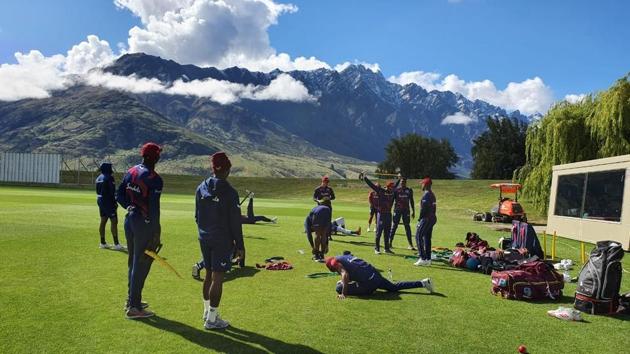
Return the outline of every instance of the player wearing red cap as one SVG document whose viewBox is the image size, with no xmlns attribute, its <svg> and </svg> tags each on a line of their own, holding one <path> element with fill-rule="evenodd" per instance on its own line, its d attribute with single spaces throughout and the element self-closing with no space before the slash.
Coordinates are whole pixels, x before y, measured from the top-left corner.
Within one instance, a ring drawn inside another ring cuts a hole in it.
<svg viewBox="0 0 630 354">
<path fill-rule="evenodd" d="M 145 254 L 145 250 L 155 250 L 160 243 L 161 230 L 160 221 L 160 198 L 163 186 L 163 182 L 160 176 L 155 171 L 155 166 L 160 159 L 161 147 L 154 143 L 149 142 L 142 146 L 140 153 L 144 162 L 129 169 L 118 188 L 117 195 L 117 202 L 128 211 L 125 219 L 124 226 L 128 249 L 128 296 L 126 306 L 126 317 L 131 319 L 151 317 L 154 313 L 145 309 L 149 304 L 142 302 L 142 291 L 152 263 L 153 259 Z"/>
<path fill-rule="evenodd" d="M 436 198 L 432 190 L 432 182 L 431 178 L 427 177 L 420 182 L 424 193 L 420 203 L 420 213 L 416 233 L 416 238 L 419 254 L 419 259 L 413 264 L 419 266 L 424 266 L 431 265 L 431 241 L 433 228 L 437 221 L 436 212 Z"/>
<path fill-rule="evenodd" d="M 391 210 L 394 200 L 394 188 L 398 187 L 399 180 L 395 183 L 391 181 L 388 181 L 385 188 L 380 187 L 373 183 L 361 172 L 358 179 L 365 181 L 370 188 L 377 193 L 379 198 L 377 220 L 377 225 L 375 239 L 375 254 L 380 254 L 380 242 L 381 234 L 384 234 L 385 253 L 394 253 L 391 250 L 391 236 L 390 234 L 392 217 Z"/>
<path fill-rule="evenodd" d="M 233 252 L 236 258 L 244 259 L 245 253 L 242 230 L 241 213 L 238 194 L 227 180 L 232 165 L 225 152 L 217 152 L 210 157 L 214 176 L 203 181 L 197 188 L 195 199 L 195 219 L 198 227 L 200 247 L 206 270 L 202 291 L 204 307 L 203 319 L 205 329 L 217 329 L 226 328 L 230 324 L 219 316 L 218 309 L 222 294 L 222 286 L 225 272 L 230 271 Z"/>
<path fill-rule="evenodd" d="M 369 295 L 373 293 L 378 289 L 383 289 L 389 292 L 397 292 L 404 289 L 421 288 L 426 288 L 431 294 L 433 291 L 433 285 L 430 277 L 419 281 L 406 281 L 393 283 L 386 279 L 369 263 L 361 259 L 350 254 L 345 254 L 339 256 L 326 258 L 326 266 L 330 271 L 339 273 L 341 276 L 341 280 L 337 282 L 336 289 L 339 299 L 344 299 L 349 295 Z"/>
<path fill-rule="evenodd" d="M 325 198 L 327 198 L 331 201 L 335 199 L 335 195 L 333 190 L 329 185 L 329 177 L 325 175 L 325 176 L 322 177 L 320 186 L 319 186 L 314 190 L 313 199 L 315 202 L 319 204 L 319 201 Z"/>
</svg>

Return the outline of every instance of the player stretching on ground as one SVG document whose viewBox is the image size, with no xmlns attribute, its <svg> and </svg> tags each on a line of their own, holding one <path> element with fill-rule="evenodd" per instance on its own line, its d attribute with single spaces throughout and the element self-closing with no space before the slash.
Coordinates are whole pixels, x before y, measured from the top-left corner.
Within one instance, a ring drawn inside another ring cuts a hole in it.
<svg viewBox="0 0 630 354">
<path fill-rule="evenodd" d="M 130 319 L 150 317 L 155 314 L 147 310 L 148 304 L 142 302 L 142 291 L 152 263 L 153 259 L 144 253 L 146 249 L 155 250 L 160 243 L 161 232 L 160 219 L 160 198 L 163 186 L 163 182 L 160 176 L 155 171 L 155 166 L 159 160 L 162 148 L 154 143 L 145 143 L 141 149 L 142 163 L 129 169 L 123 179 L 117 191 L 117 202 L 128 211 L 124 226 L 128 249 L 128 297 L 126 305 L 126 317 Z"/>
<path fill-rule="evenodd" d="M 248 196 L 249 201 L 247 208 L 247 215 L 241 215 L 242 224 L 254 224 L 259 221 L 273 223 L 277 223 L 277 218 L 273 218 L 271 219 L 261 215 L 255 216 L 253 209 L 253 201 L 254 193 L 250 192 Z"/>
<path fill-rule="evenodd" d="M 398 224 L 402 219 L 406 234 L 408 243 L 408 249 L 415 250 L 413 246 L 411 229 L 410 226 L 410 206 L 411 208 L 411 218 L 415 218 L 415 203 L 413 197 L 413 190 L 407 187 L 407 178 L 401 178 L 399 187 L 394 190 L 394 198 L 395 202 L 393 219 L 391 232 L 390 233 L 391 245 L 393 241 Z"/>
<path fill-rule="evenodd" d="M 397 292 L 404 289 L 421 288 L 426 288 L 431 294 L 433 291 L 433 285 L 430 277 L 419 281 L 409 281 L 393 283 L 382 277 L 380 273 L 369 263 L 350 254 L 338 256 L 326 258 L 326 265 L 330 271 L 339 273 L 341 276 L 341 280 L 337 282 L 336 289 L 339 299 L 344 299 L 349 295 L 369 295 L 373 293 L 378 289 L 383 289 L 389 292 Z"/>
<path fill-rule="evenodd" d="M 100 218 L 99 232 L 100 236 L 100 249 L 106 249 L 111 247 L 105 242 L 105 229 L 108 219 L 111 220 L 111 231 L 114 243 L 113 249 L 122 251 L 126 249 L 126 247 L 119 244 L 117 224 L 118 221 L 117 216 L 116 190 L 112 167 L 112 163 L 102 163 L 99 168 L 101 173 L 95 181 L 96 192 L 97 196 L 97 204 L 99 208 Z"/>
</svg>

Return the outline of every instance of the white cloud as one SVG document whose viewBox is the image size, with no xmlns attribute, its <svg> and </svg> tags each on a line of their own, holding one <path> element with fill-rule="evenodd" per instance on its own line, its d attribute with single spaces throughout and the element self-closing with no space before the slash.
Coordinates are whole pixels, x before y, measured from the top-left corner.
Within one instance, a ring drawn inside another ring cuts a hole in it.
<svg viewBox="0 0 630 354">
<path fill-rule="evenodd" d="M 466 125 L 472 123 L 477 122 L 477 119 L 469 116 L 461 112 L 454 113 L 456 114 L 446 116 L 443 120 L 442 119 L 441 125 L 453 124 Z"/>
<path fill-rule="evenodd" d="M 175 60 L 180 63 L 220 67 L 239 66 L 266 72 L 278 69 L 286 71 L 293 70 L 311 70 L 322 67 L 328 68 L 327 64 L 314 58 L 299 57 L 293 60 L 285 53 L 278 53 L 271 47 L 267 30 L 272 25 L 276 24 L 280 15 L 297 11 L 297 7 L 289 4 L 278 4 L 271 0 L 115 0 L 115 4 L 120 8 L 126 8 L 141 19 L 143 25 L 130 28 L 128 42 L 129 52 L 142 52 Z"/>
<path fill-rule="evenodd" d="M 33 50 L 26 54 L 18 52 L 14 54 L 18 64 L 4 64 L 0 65 L 0 100 L 11 101 L 29 98 L 44 98 L 49 97 L 50 90 L 56 90 L 65 88 L 71 84 L 71 81 L 62 76 L 65 59 L 64 55 L 55 55 L 51 57 L 46 57 L 40 52 L 36 50 Z"/>
<path fill-rule="evenodd" d="M 281 74 L 267 86 L 244 85 L 210 78 L 202 80 L 195 80 L 188 82 L 178 80 L 168 86 L 156 79 L 139 78 L 132 76 L 119 76 L 99 71 L 92 71 L 82 78 L 84 84 L 102 87 L 109 89 L 129 92 L 138 94 L 155 93 L 161 93 L 171 95 L 178 95 L 204 97 L 222 104 L 232 104 L 242 99 L 259 100 L 269 100 L 303 102 L 312 102 L 316 100 L 308 91 L 304 85 L 287 74 Z"/>
<path fill-rule="evenodd" d="M 541 78 L 537 77 L 519 82 L 510 82 L 504 90 L 497 89 L 494 83 L 489 80 L 467 82 L 452 74 L 445 76 L 440 82 L 441 74 L 430 72 L 415 71 L 402 73 L 398 76 L 391 76 L 388 80 L 395 83 L 402 84 L 415 83 L 429 91 L 435 90 L 457 92 L 472 100 L 478 99 L 504 108 L 508 110 L 518 110 L 524 114 L 545 113 L 554 101 L 553 93 L 550 87 L 545 84 Z"/>
<path fill-rule="evenodd" d="M 381 72 L 380 71 L 380 65 L 377 63 L 369 63 L 361 61 L 355 60 L 356 61 L 352 62 L 347 61 L 343 63 L 335 65 L 334 68 L 337 72 L 341 72 L 348 68 L 349 66 L 354 65 L 360 65 L 370 70 L 375 73 Z"/>
<path fill-rule="evenodd" d="M 90 86 L 96 86 L 114 90 L 124 91 L 138 94 L 145 93 L 151 93 L 162 92 L 166 90 L 166 88 L 159 80 L 155 79 L 138 78 L 134 76 L 120 76 L 109 73 L 105 73 L 100 71 L 92 71 L 83 77 L 82 76 L 83 83 Z"/>
<path fill-rule="evenodd" d="M 577 103 L 583 101 L 586 96 L 586 94 L 567 94 L 569 95 L 565 95 L 564 100 L 565 100 L 571 103 Z"/>
<path fill-rule="evenodd" d="M 66 71 L 70 73 L 84 73 L 93 68 L 107 65 L 115 59 L 115 57 L 107 41 L 101 40 L 96 35 L 89 35 L 85 41 L 75 45 L 68 51 L 65 64 Z"/>
</svg>

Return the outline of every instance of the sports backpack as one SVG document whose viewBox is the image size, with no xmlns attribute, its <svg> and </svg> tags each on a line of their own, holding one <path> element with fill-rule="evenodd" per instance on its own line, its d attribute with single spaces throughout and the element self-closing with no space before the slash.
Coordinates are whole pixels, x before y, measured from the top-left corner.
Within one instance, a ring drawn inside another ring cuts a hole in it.
<svg viewBox="0 0 630 354">
<path fill-rule="evenodd" d="M 624 253 L 621 244 L 611 241 L 601 241 L 596 243 L 596 248 L 592 250 L 588 261 L 583 267 L 578 278 L 578 285 L 576 290 L 574 307 L 579 310 L 591 314 L 611 314 L 616 312 L 619 304 L 619 294 L 622 276 L 622 267 L 621 263 Z"/>
</svg>

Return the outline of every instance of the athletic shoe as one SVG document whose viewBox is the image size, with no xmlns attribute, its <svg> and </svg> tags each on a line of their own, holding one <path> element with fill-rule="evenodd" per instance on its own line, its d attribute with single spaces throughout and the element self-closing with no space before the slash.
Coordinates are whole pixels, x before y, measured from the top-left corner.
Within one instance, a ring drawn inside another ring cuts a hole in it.
<svg viewBox="0 0 630 354">
<path fill-rule="evenodd" d="M 140 309 L 145 309 L 149 307 L 149 304 L 146 302 L 141 301 Z M 126 301 L 123 310 L 125 311 L 129 310 L 129 306 L 128 301 Z"/>
<path fill-rule="evenodd" d="M 277 219 L 277 217 L 273 217 L 272 219 L 271 217 L 271 223 L 276 224 L 277 224 L 278 217 Z"/>
<path fill-rule="evenodd" d="M 372 231 L 371 230 L 370 226 L 368 226 L 367 231 L 368 232 Z"/>
<path fill-rule="evenodd" d="M 127 249 L 127 247 L 123 245 L 119 244 L 117 244 L 112 247 L 112 249 L 113 249 L 117 251 L 126 251 Z"/>
<path fill-rule="evenodd" d="M 375 248 L 374 252 L 376 255 L 380 255 L 381 254 L 380 250 L 376 249 Z"/>
<path fill-rule="evenodd" d="M 250 192 L 248 196 L 249 198 L 253 198 L 255 194 L 253 193 L 255 192 Z"/>
<path fill-rule="evenodd" d="M 391 254 L 395 254 L 394 253 L 390 248 L 386 248 L 385 251 L 385 253 Z"/>
<path fill-rule="evenodd" d="M 99 246 L 100 249 L 110 249 L 111 247 L 110 245 L 106 243 L 104 244 L 101 243 Z"/>
<path fill-rule="evenodd" d="M 359 236 L 361 235 L 361 227 L 360 227 L 354 232 Z"/>
<path fill-rule="evenodd" d="M 425 266 L 430 265 L 430 261 L 427 261 L 422 259 L 418 259 L 414 264 L 416 266 Z"/>
<path fill-rule="evenodd" d="M 582 319 L 580 311 L 570 308 L 560 307 L 556 310 L 551 310 L 546 312 L 550 316 L 555 317 L 559 319 L 570 321 L 582 321 Z"/>
<path fill-rule="evenodd" d="M 229 322 L 222 319 L 221 319 L 219 315 L 218 314 L 215 320 L 216 321 L 210 321 L 206 320 L 204 326 L 204 328 L 208 330 L 219 329 L 223 329 L 228 327 L 229 326 Z"/>
<path fill-rule="evenodd" d="M 130 307 L 126 312 L 126 318 L 129 319 L 138 319 L 151 317 L 155 315 L 154 313 L 145 309 L 139 309 L 134 307 Z"/>
<path fill-rule="evenodd" d="M 422 282 L 424 288 L 430 293 L 432 293 L 434 292 L 434 288 L 432 283 L 431 278 L 426 278 L 420 281 Z"/>
<path fill-rule="evenodd" d="M 201 268 L 199 268 L 197 264 L 194 264 L 192 267 L 192 277 L 195 279 L 200 279 L 200 276 Z"/>
<path fill-rule="evenodd" d="M 417 250 L 412 246 L 408 246 L 407 249 L 410 250 Z"/>
</svg>

